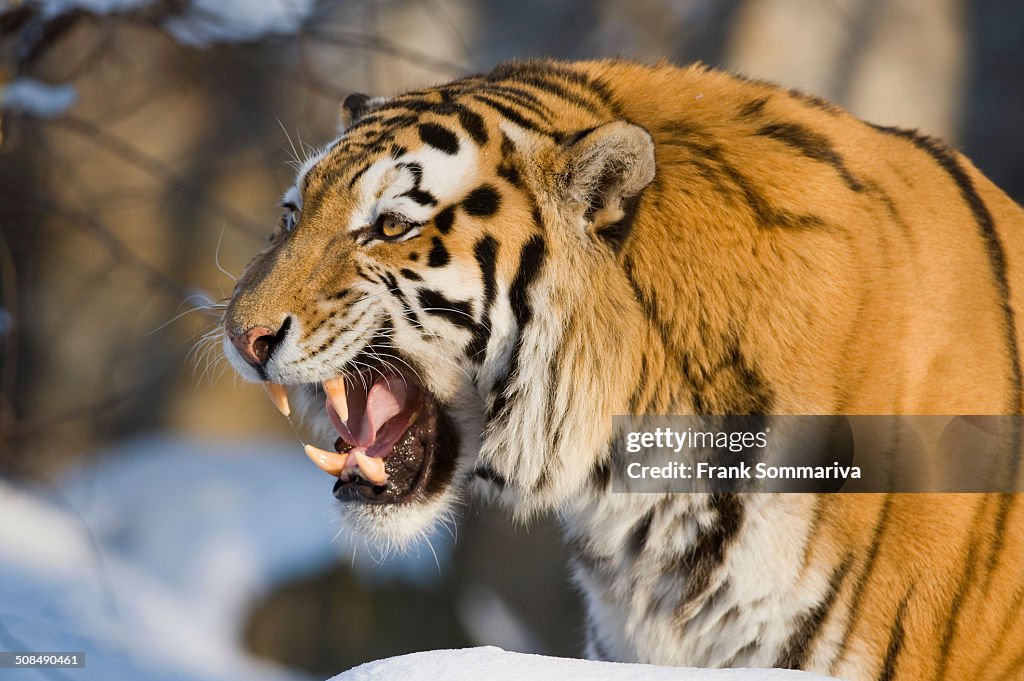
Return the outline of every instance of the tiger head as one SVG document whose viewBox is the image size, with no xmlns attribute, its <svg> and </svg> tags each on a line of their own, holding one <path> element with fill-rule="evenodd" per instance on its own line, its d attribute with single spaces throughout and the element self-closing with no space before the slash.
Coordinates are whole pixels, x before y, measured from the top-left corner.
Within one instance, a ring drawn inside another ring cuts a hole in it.
<svg viewBox="0 0 1024 681">
<path fill-rule="evenodd" d="M 252 261 L 238 281 L 225 315 L 225 352 L 242 377 L 263 382 L 283 401 L 281 385 L 316 433 L 311 457 L 338 478 L 333 491 L 356 528 L 371 536 L 401 543 L 426 531 L 474 486 L 501 499 L 522 516 L 567 502 L 586 481 L 611 434 L 611 415 L 626 411 L 630 378 L 637 370 L 629 319 L 638 306 L 618 263 L 643 191 L 655 176 L 654 144 L 647 130 L 623 120 L 599 83 L 574 70 L 553 64 L 518 63 L 487 74 L 388 99 L 351 95 L 342 106 L 343 133 L 304 164 L 282 200 L 283 214 L 267 248 Z"/>
</svg>

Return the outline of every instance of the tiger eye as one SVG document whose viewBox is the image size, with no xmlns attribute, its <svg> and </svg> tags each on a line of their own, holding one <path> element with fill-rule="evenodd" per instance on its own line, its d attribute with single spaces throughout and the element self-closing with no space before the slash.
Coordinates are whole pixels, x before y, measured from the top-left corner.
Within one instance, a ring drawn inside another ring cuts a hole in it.
<svg viewBox="0 0 1024 681">
<path fill-rule="evenodd" d="M 386 217 L 381 224 L 381 234 L 386 237 L 391 238 L 400 236 L 407 231 L 409 227 L 408 223 L 399 220 L 391 217 Z"/>
</svg>

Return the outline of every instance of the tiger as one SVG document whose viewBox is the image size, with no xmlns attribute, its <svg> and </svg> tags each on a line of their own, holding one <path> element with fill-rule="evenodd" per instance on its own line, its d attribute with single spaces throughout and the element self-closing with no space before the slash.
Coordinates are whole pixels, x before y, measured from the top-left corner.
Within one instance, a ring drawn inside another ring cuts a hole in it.
<svg viewBox="0 0 1024 681">
<path fill-rule="evenodd" d="M 407 546 L 452 517 L 469 498 L 489 499 L 521 522 L 548 512 L 557 518 L 586 615 L 585 654 L 591 659 L 695 667 L 789 668 L 858 680 L 1024 679 L 1024 504 L 1017 493 L 952 494 L 615 493 L 624 462 L 615 415 L 896 414 L 1021 414 L 1024 289 L 1024 211 L 952 147 L 917 131 L 866 123 L 823 98 L 705 66 L 606 60 L 567 62 L 541 59 L 505 62 L 488 72 L 389 97 L 352 94 L 341 104 L 339 135 L 301 164 L 269 244 L 243 271 L 223 315 L 224 352 L 242 377 L 262 384 L 286 416 L 294 403 L 314 435 L 306 453 L 335 479 L 333 494 L 351 531 L 380 546 Z"/>
</svg>

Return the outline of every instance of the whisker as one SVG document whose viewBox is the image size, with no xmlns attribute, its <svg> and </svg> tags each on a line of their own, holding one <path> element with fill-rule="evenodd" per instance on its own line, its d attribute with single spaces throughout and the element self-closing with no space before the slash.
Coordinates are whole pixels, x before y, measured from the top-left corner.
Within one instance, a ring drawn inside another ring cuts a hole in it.
<svg viewBox="0 0 1024 681">
<path fill-rule="evenodd" d="M 167 321 L 153 329 L 149 331 L 146 335 L 151 335 L 163 329 L 177 320 L 194 312 L 201 311 L 205 311 L 222 308 L 222 304 L 214 302 L 205 292 L 199 291 L 190 295 L 183 300 L 181 304 L 183 304 L 194 298 L 199 298 L 205 300 L 206 302 L 195 306 L 183 312 L 177 314 Z"/>
<path fill-rule="evenodd" d="M 297 171 L 301 164 L 298 152 L 292 139 L 286 128 L 278 117 L 274 117 L 282 131 L 285 135 L 291 149 L 292 160 L 295 162 Z"/>
<path fill-rule="evenodd" d="M 222 227 L 221 233 L 220 233 L 214 255 L 215 265 L 220 272 L 237 284 L 238 279 L 222 266 L 219 259 L 219 254 L 223 239 L 226 226 L 226 222 Z"/>
</svg>

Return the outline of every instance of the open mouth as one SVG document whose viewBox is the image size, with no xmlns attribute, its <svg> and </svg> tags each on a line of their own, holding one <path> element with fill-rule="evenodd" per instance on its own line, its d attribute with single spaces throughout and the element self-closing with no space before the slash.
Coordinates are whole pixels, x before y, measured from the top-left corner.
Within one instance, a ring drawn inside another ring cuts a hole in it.
<svg viewBox="0 0 1024 681">
<path fill-rule="evenodd" d="M 376 370 L 323 381 L 326 414 L 337 435 L 333 452 L 306 445 L 306 453 L 321 469 L 337 478 L 333 491 L 338 500 L 386 504 L 408 503 L 446 485 L 453 475 L 457 448 L 457 438 L 453 425 L 438 400 L 411 375 L 405 373 Z M 287 398 L 282 387 L 268 382 L 265 386 L 278 408 L 287 415 Z"/>
</svg>

